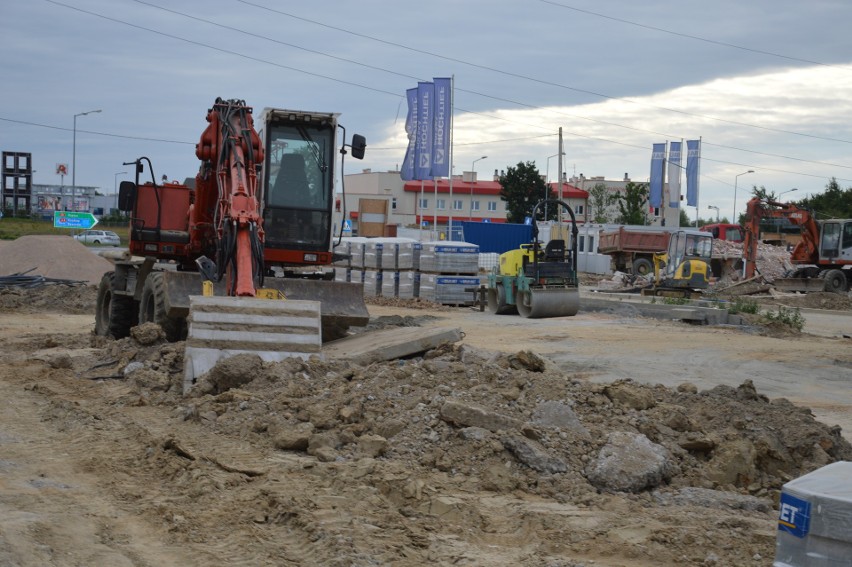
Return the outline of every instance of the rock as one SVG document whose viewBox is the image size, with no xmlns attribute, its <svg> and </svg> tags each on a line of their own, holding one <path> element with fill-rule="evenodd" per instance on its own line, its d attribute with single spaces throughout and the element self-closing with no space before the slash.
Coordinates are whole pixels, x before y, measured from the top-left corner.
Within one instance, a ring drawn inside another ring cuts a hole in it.
<svg viewBox="0 0 852 567">
<path fill-rule="evenodd" d="M 571 407 L 563 403 L 556 401 L 546 401 L 539 404 L 533 412 L 532 423 L 537 426 L 543 427 L 558 428 L 574 432 L 585 437 L 589 437 L 589 432 L 583 425 Z"/>
<path fill-rule="evenodd" d="M 644 435 L 626 432 L 614 432 L 609 435 L 607 443 L 600 451 L 597 457 L 587 465 L 585 473 L 590 483 L 602 491 L 639 492 L 648 488 L 653 488 L 670 479 L 675 470 L 675 466 L 670 458 L 669 452 L 663 446 L 653 443 Z"/>
<path fill-rule="evenodd" d="M 390 439 L 405 429 L 406 424 L 400 420 L 391 418 L 378 423 L 374 424 L 372 428 L 375 433 L 387 439 Z"/>
<path fill-rule="evenodd" d="M 534 372 L 544 372 L 546 364 L 543 358 L 532 352 L 528 351 L 521 351 L 509 356 L 507 360 L 510 367 L 517 370 L 526 370 Z"/>
<path fill-rule="evenodd" d="M 365 434 L 358 438 L 357 443 L 357 449 L 359 456 L 373 458 L 383 455 L 386 451 L 388 446 L 388 440 L 380 435 L 375 435 Z"/>
<path fill-rule="evenodd" d="M 519 430 L 522 425 L 520 420 L 489 410 L 481 406 L 455 401 L 447 401 L 441 406 L 440 413 L 441 419 L 457 426 L 466 427 L 480 427 L 493 432 L 500 431 L 512 431 Z"/>
<path fill-rule="evenodd" d="M 229 389 L 241 386 L 250 382 L 261 374 L 263 367 L 263 360 L 255 354 L 238 354 L 218 361 L 208 374 L 207 379 L 212 387 L 214 394 L 223 392 Z"/>
<path fill-rule="evenodd" d="M 168 391 L 171 386 L 171 376 L 167 373 L 159 372 L 149 368 L 142 368 L 132 373 L 130 377 L 137 387 L 143 389 L 147 389 L 153 391 Z"/>
<path fill-rule="evenodd" d="M 706 477 L 721 486 L 730 485 L 745 487 L 753 481 L 756 474 L 755 449 L 751 442 L 745 439 L 737 439 L 733 441 L 724 442 L 717 447 L 710 462 L 706 465 Z"/>
<path fill-rule="evenodd" d="M 559 473 L 568 471 L 567 464 L 562 460 L 547 453 L 545 449 L 537 442 L 519 435 L 515 435 L 510 434 L 502 437 L 501 441 L 504 447 L 509 451 L 522 463 L 539 472 L 548 473 Z"/>
<path fill-rule="evenodd" d="M 336 432 L 332 431 L 327 431 L 320 433 L 311 435 L 309 439 L 307 450 L 308 454 L 317 455 L 317 453 L 320 449 L 327 448 L 336 450 L 340 445 L 340 440 Z"/>
<path fill-rule="evenodd" d="M 459 434 L 461 438 L 470 441 L 483 441 L 487 439 L 491 436 L 491 432 L 486 429 L 478 427 L 467 427 L 460 430 Z"/>
<path fill-rule="evenodd" d="M 604 388 L 604 394 L 615 403 L 636 410 L 645 410 L 654 407 L 656 403 L 653 392 L 648 389 L 629 382 L 622 382 L 616 382 Z"/>
<path fill-rule="evenodd" d="M 773 509 L 771 502 L 761 498 L 730 492 L 694 487 L 685 487 L 673 493 L 663 493 L 659 491 L 654 491 L 653 496 L 656 501 L 664 505 L 695 506 L 710 508 L 742 510 L 755 512 L 769 512 Z"/>
<path fill-rule="evenodd" d="M 698 390 L 697 386 L 694 384 L 689 382 L 685 382 L 677 385 L 677 391 L 683 393 L 693 394 L 697 394 Z"/>
<path fill-rule="evenodd" d="M 74 366 L 70 355 L 66 353 L 62 353 L 50 357 L 47 361 L 50 366 L 55 369 L 70 369 Z"/>
<path fill-rule="evenodd" d="M 314 431 L 314 425 L 309 422 L 302 422 L 292 426 L 282 426 L 276 431 L 272 437 L 272 442 L 274 447 L 281 450 L 306 451 L 308 448 L 310 439 Z"/>
<path fill-rule="evenodd" d="M 165 342 L 166 338 L 163 330 L 158 324 L 149 322 L 130 328 L 130 335 L 139 345 L 148 346 L 161 342 Z"/>
<path fill-rule="evenodd" d="M 514 476 L 509 468 L 503 465 L 491 465 L 484 470 L 481 475 L 481 485 L 484 490 L 503 493 L 508 492 L 514 489 L 518 486 L 518 479 Z"/>
</svg>

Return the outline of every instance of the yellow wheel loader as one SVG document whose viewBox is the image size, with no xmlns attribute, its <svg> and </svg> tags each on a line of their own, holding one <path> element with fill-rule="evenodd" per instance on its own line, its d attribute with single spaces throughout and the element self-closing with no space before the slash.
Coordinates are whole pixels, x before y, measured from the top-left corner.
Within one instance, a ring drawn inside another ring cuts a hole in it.
<svg viewBox="0 0 852 567">
<path fill-rule="evenodd" d="M 682 298 L 692 298 L 700 295 L 709 288 L 710 266 L 712 250 L 712 234 L 690 229 L 681 229 L 672 233 L 666 253 L 654 255 L 654 283 L 651 287 L 642 290 L 642 295 Z"/>
</svg>

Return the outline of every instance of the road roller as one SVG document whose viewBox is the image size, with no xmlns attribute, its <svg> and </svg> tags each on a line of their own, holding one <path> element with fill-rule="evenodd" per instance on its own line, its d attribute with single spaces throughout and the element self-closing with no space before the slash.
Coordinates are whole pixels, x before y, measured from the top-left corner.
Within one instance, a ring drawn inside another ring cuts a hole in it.
<svg viewBox="0 0 852 567">
<path fill-rule="evenodd" d="M 538 238 L 538 229 L 533 219 L 532 242 L 500 255 L 499 265 L 492 270 L 488 277 L 487 301 L 489 312 L 496 314 L 519 314 L 525 318 L 548 318 L 576 315 L 579 307 L 579 290 L 577 268 L 577 237 L 578 231 L 574 211 L 560 199 L 548 199 L 539 202 L 534 208 L 531 218 L 535 219 L 540 208 L 553 205 L 562 208 L 570 218 L 570 234 L 568 239 L 562 238 L 550 239 L 543 248 Z"/>
</svg>

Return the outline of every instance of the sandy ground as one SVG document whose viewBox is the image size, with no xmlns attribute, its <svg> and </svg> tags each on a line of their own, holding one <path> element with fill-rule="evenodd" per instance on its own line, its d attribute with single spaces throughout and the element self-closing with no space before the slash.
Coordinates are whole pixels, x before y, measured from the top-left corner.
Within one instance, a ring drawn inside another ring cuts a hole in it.
<svg viewBox="0 0 852 567">
<path fill-rule="evenodd" d="M 172 388 L 180 381 L 182 347 L 142 338 L 108 341 L 92 336 L 91 290 L 76 288 L 41 298 L 22 293 L 0 298 L 0 379 L 0 564 L 21 566 L 304 565 L 500 565 L 547 566 L 770 565 L 774 554 L 778 491 L 783 482 L 837 459 L 852 459 L 852 449 L 831 426 L 840 425 L 849 440 L 852 355 L 849 339 L 812 335 L 764 336 L 756 330 L 702 327 L 602 313 L 581 313 L 577 317 L 534 321 L 461 309 L 429 310 L 370 305 L 373 318 L 394 317 L 419 326 L 455 326 L 464 331 L 462 344 L 420 358 L 359 368 L 342 361 L 299 363 L 247 368 L 239 387 L 186 398 Z M 642 433 L 671 452 L 672 474 L 634 492 L 609 491 L 590 484 L 588 472 L 612 431 Z M 477 427 L 463 427 L 444 416 L 448 400 L 536 424 L 523 433 L 541 451 L 566 467 L 545 471 L 515 449 L 518 437 Z M 549 428 L 536 417 L 544 402 L 573 407 L 581 429 Z M 517 367 L 509 355 L 526 351 L 540 355 L 543 368 Z"/>
</svg>

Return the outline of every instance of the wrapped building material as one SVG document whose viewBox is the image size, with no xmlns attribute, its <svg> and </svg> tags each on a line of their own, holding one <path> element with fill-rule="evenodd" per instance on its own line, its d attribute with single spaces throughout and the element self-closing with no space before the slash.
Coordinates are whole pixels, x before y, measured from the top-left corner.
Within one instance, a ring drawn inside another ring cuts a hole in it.
<svg viewBox="0 0 852 567">
<path fill-rule="evenodd" d="M 371 238 L 364 243 L 363 258 L 363 265 L 365 269 L 370 269 L 379 270 L 383 269 L 382 261 L 383 257 L 384 243 L 382 238 Z M 388 267 L 392 269 L 392 265 Z"/>
<path fill-rule="evenodd" d="M 478 288 L 480 284 L 479 277 L 452 276 L 427 273 L 421 273 L 420 278 L 419 297 L 426 300 L 445 305 L 472 305 L 474 297 L 472 292 L 467 290 L 473 288 Z"/>
<path fill-rule="evenodd" d="M 419 297 L 420 278 L 421 274 L 418 272 L 409 270 L 398 272 L 397 297 L 405 299 L 411 299 Z"/>
<path fill-rule="evenodd" d="M 419 269 L 420 252 L 422 247 L 421 243 L 411 238 L 396 237 L 382 239 L 383 244 L 382 259 L 382 269 L 387 270 L 404 270 Z"/>
<path fill-rule="evenodd" d="M 364 296 L 380 296 L 382 293 L 382 272 L 377 270 L 363 270 Z"/>
<path fill-rule="evenodd" d="M 381 297 L 398 297 L 399 287 L 399 279 L 400 273 L 397 271 L 393 271 L 383 270 L 381 273 Z"/>
<path fill-rule="evenodd" d="M 431 242 L 423 244 L 420 253 L 420 271 L 425 272 L 443 274 L 478 274 L 479 268 L 479 245 L 462 242 Z"/>
<path fill-rule="evenodd" d="M 801 567 L 817 565 L 849 565 L 852 557 L 852 471 L 852 462 L 835 462 L 789 482 L 783 485 L 780 503 L 774 567 Z"/>
</svg>

